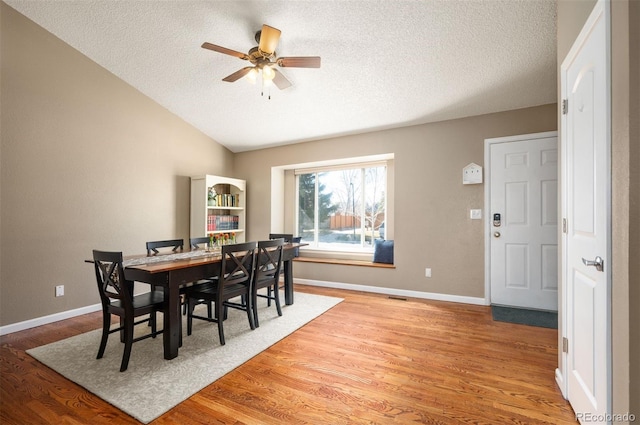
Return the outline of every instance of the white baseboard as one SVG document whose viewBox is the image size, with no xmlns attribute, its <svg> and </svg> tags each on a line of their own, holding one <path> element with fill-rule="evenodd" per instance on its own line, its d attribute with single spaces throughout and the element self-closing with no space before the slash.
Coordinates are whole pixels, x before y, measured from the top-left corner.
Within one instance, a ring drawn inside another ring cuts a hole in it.
<svg viewBox="0 0 640 425">
<path fill-rule="evenodd" d="M 567 397 L 565 393 L 565 385 L 563 376 L 561 370 L 558 368 L 556 368 L 555 373 L 555 379 L 558 386 L 561 392 L 562 396 L 566 399 L 567 399 Z"/>
<path fill-rule="evenodd" d="M 485 298 L 471 297 L 446 294 L 422 292 L 418 291 L 389 288 L 345 283 L 294 278 L 294 282 L 306 285 L 358 291 L 377 293 L 389 295 L 425 299 L 462 303 L 480 305 L 488 305 Z"/>
<path fill-rule="evenodd" d="M 72 310 L 70 310 L 21 322 L 0 327 L 0 335 L 4 335 L 32 328 L 66 319 L 101 310 L 102 306 L 100 303 Z"/>
<path fill-rule="evenodd" d="M 313 280 L 296 278 L 295 282 L 307 285 L 349 290 L 369 292 L 397 296 L 462 303 L 480 305 L 487 305 L 485 298 L 469 297 L 446 294 L 415 291 L 345 283 Z M 0 327 L 0 335 L 4 335 L 51 323 L 58 321 L 101 310 L 101 304 L 96 304 L 25 321 Z"/>
</svg>

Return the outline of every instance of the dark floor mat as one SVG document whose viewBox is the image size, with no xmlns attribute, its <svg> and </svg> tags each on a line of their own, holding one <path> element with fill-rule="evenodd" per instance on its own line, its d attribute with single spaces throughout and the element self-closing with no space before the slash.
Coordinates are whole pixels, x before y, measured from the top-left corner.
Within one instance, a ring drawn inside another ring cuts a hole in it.
<svg viewBox="0 0 640 425">
<path fill-rule="evenodd" d="M 493 321 L 499 321 L 534 326 L 557 329 L 558 325 L 557 312 L 536 310 L 499 306 L 491 306 Z"/>
</svg>

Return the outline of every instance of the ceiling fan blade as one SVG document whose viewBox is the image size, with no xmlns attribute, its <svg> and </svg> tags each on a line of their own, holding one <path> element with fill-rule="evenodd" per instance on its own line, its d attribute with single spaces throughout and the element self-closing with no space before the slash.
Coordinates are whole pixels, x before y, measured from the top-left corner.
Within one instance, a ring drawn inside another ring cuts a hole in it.
<svg viewBox="0 0 640 425">
<path fill-rule="evenodd" d="M 213 43 L 204 42 L 201 47 L 207 49 L 221 53 L 237 57 L 244 60 L 248 60 L 249 56 L 244 53 L 233 50 L 212 44 Z"/>
<path fill-rule="evenodd" d="M 277 59 L 277 64 L 282 67 L 287 67 L 310 68 L 320 68 L 321 62 L 321 58 L 317 56 L 312 57 L 283 57 Z"/>
<path fill-rule="evenodd" d="M 224 78 L 223 77 L 223 81 L 230 82 L 234 82 L 243 77 L 251 71 L 251 70 L 255 68 L 251 66 L 252 67 L 245 67 Z"/>
<path fill-rule="evenodd" d="M 274 53 L 280 38 L 281 31 L 277 29 L 264 24 L 261 31 L 259 45 L 258 47 L 260 51 L 266 54 L 271 55 Z"/>
<path fill-rule="evenodd" d="M 273 83 L 281 90 L 285 89 L 291 86 L 292 85 L 290 81 L 280 72 L 277 69 L 273 68 L 274 72 L 275 72 L 275 76 L 273 79 Z"/>
</svg>

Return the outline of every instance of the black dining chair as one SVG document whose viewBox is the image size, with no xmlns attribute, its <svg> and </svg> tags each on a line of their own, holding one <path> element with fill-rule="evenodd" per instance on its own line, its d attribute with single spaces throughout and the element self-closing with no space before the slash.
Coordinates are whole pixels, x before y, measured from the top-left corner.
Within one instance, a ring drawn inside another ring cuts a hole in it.
<svg viewBox="0 0 640 425">
<path fill-rule="evenodd" d="M 146 242 L 147 256 L 155 255 L 160 253 L 159 249 L 164 248 L 171 248 L 170 252 L 183 251 L 184 243 L 184 239 L 171 239 L 173 240 L 168 240 L 150 241 Z M 183 297 L 182 301 L 183 309 L 183 314 L 186 314 L 186 304 Z M 153 290 L 158 288 L 154 285 L 152 285 Z M 183 292 L 181 287 L 180 292 L 181 296 Z"/>
<path fill-rule="evenodd" d="M 223 245 L 221 252 L 220 275 L 210 283 L 191 286 L 186 288 L 187 308 L 187 335 L 191 335 L 193 318 L 218 323 L 218 332 L 221 345 L 225 345 L 224 330 L 223 323 L 227 313 L 227 307 L 246 311 L 251 330 L 255 329 L 251 293 L 255 263 L 257 242 L 247 242 L 233 245 Z M 194 308 L 196 304 L 202 303 L 203 300 L 214 304 L 214 318 L 194 314 Z M 239 296 L 241 301 L 232 301 Z"/>
<path fill-rule="evenodd" d="M 93 250 L 93 256 L 96 279 L 102 306 L 103 318 L 102 336 L 97 356 L 97 360 L 103 357 L 107 343 L 109 334 L 121 331 L 121 339 L 124 343 L 124 350 L 120 369 L 121 373 L 127 369 L 133 343 L 150 337 L 154 338 L 163 331 L 158 331 L 156 325 L 156 312 L 164 310 L 164 300 L 162 291 L 153 291 L 133 296 L 133 282 L 127 281 L 124 276 L 122 252 L 112 252 Z M 139 337 L 134 338 L 134 325 L 150 322 L 151 332 Z M 121 326 L 111 330 L 111 314 L 121 317 Z M 135 321 L 136 317 L 148 315 L 145 319 Z"/>
<path fill-rule="evenodd" d="M 172 240 L 152 241 L 146 242 L 146 248 L 148 256 L 154 254 L 159 254 L 160 252 L 157 248 L 172 248 L 172 252 L 175 252 L 179 250 L 182 251 L 184 246 L 184 239 L 174 239 Z"/>
<path fill-rule="evenodd" d="M 203 249 L 207 246 L 211 239 L 207 236 L 200 237 L 190 238 L 190 249 Z M 183 294 L 185 293 L 187 287 L 195 285 L 209 283 L 213 282 L 215 277 L 208 279 L 204 279 L 194 282 L 189 282 L 184 286 L 180 288 L 180 293 Z M 201 299 L 201 303 L 207 305 L 208 313 L 208 317 L 211 318 L 212 316 L 212 310 L 211 303 Z M 186 297 L 183 306 L 183 314 L 187 314 L 187 310 Z"/>
<path fill-rule="evenodd" d="M 204 237 L 200 237 L 190 238 L 190 249 L 199 249 L 206 248 L 208 243 L 209 243 L 210 239 L 208 236 L 202 236 Z"/>
<path fill-rule="evenodd" d="M 278 286 L 279 282 L 279 277 L 282 264 L 282 254 L 283 246 L 285 242 L 283 238 L 258 242 L 258 250 L 256 258 L 256 265 L 253 278 L 252 296 L 252 300 L 254 315 L 254 325 L 259 328 L 259 323 L 257 301 L 257 297 L 267 298 L 269 307 L 271 300 L 275 300 L 278 316 L 282 316 L 282 311 L 280 302 Z M 258 293 L 258 290 L 268 288 L 267 294 Z"/>
</svg>

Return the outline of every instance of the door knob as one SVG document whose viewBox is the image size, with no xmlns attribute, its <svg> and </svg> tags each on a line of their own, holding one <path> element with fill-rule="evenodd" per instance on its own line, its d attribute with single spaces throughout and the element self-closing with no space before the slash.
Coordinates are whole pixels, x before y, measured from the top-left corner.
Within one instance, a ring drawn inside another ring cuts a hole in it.
<svg viewBox="0 0 640 425">
<path fill-rule="evenodd" d="M 582 258 L 582 262 L 587 266 L 593 266 L 595 267 L 597 271 L 603 271 L 604 265 L 604 261 L 600 256 L 596 256 L 594 260 L 595 261 L 591 261 L 584 259 L 586 258 Z"/>
<path fill-rule="evenodd" d="M 499 238 L 501 236 L 500 232 L 494 232 L 494 237 Z"/>
</svg>

